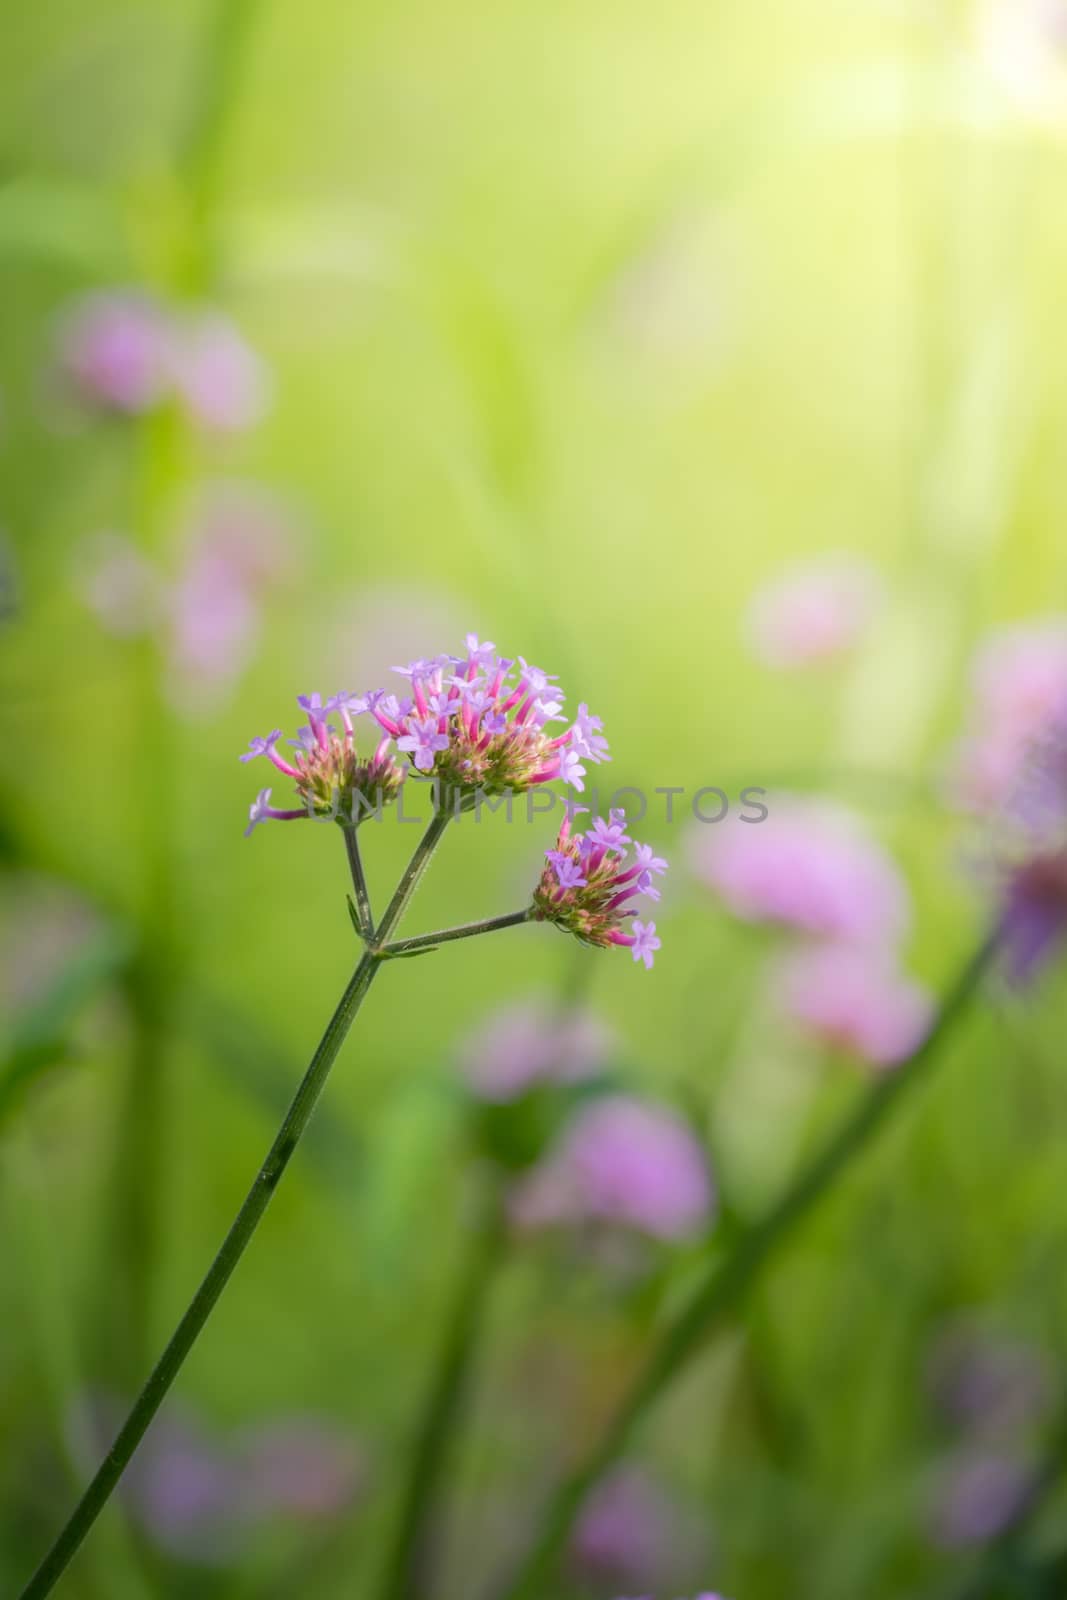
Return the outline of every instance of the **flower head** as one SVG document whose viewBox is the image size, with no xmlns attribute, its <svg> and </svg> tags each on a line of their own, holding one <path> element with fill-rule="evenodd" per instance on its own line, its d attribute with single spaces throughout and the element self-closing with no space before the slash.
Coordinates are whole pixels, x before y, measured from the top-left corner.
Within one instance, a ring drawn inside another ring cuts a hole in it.
<svg viewBox="0 0 1067 1600">
<path fill-rule="evenodd" d="M 216 311 L 204 311 L 178 325 L 172 342 L 171 375 L 177 391 L 194 420 L 206 431 L 228 433 L 243 430 L 258 422 L 268 406 L 269 391 L 265 366 L 229 318 Z"/>
<path fill-rule="evenodd" d="M 704 1151 L 686 1123 L 670 1110 L 626 1095 L 606 1095 L 590 1101 L 574 1115 L 555 1146 L 513 1192 L 513 1215 L 521 1227 L 538 1227 L 563 1223 L 597 1222 L 618 1225 L 666 1241 L 692 1237 L 706 1226 L 714 1206 L 714 1195 Z"/>
<path fill-rule="evenodd" d="M 951 758 L 948 776 L 949 797 L 962 810 L 980 816 L 993 816 L 1010 801 L 1024 780 L 1034 747 L 1054 732 L 1067 710 L 1067 618 L 1053 617 L 1001 628 L 990 635 L 976 653 L 972 667 L 970 701 L 966 729 Z"/>
<path fill-rule="evenodd" d="M 750 609 L 747 626 L 752 652 L 773 668 L 793 668 L 816 664 L 839 656 L 857 644 L 874 619 L 883 601 L 883 586 L 877 571 L 861 558 L 845 554 L 834 554 L 791 568 L 757 595 Z"/>
<path fill-rule="evenodd" d="M 239 757 L 243 763 L 262 756 L 294 783 L 301 807 L 283 811 L 270 807 L 271 790 L 262 790 L 250 810 L 249 834 L 260 821 L 289 820 L 315 815 L 358 825 L 368 813 L 378 814 L 383 805 L 395 800 L 405 775 L 390 753 L 388 739 L 380 739 L 371 755 L 359 755 L 349 708 L 353 697 L 342 693 L 324 701 L 318 692 L 299 696 L 298 703 L 308 716 L 308 725 L 298 731 L 297 738 L 290 742 L 294 753 L 290 761 L 277 751 L 280 729 L 250 741 L 250 749 Z M 339 727 L 330 719 L 339 718 Z"/>
<path fill-rule="evenodd" d="M 820 800 L 781 797 L 765 821 L 756 825 L 732 817 L 718 827 L 699 827 L 693 838 L 693 868 L 720 896 L 733 913 L 747 921 L 767 922 L 805 933 L 868 944 L 897 942 L 906 930 L 910 915 L 909 895 L 902 877 L 890 855 L 863 830 L 852 812 Z"/>
<path fill-rule="evenodd" d="M 777 973 L 778 998 L 785 1011 L 803 1029 L 831 1048 L 843 1050 L 874 1066 L 893 1066 L 911 1055 L 929 1027 L 934 1011 L 932 998 L 923 988 L 899 970 L 894 952 L 854 945 L 818 942 L 791 950 L 783 959 Z"/>
<path fill-rule="evenodd" d="M 611 1032 L 592 1012 L 582 1009 L 561 1012 L 539 1002 L 533 1001 L 513 1005 L 494 1013 L 462 1046 L 459 1063 L 473 1092 L 484 1102 L 499 1104 L 516 1100 L 537 1084 L 568 1084 L 590 1078 L 607 1063 L 614 1040 Z"/>
<path fill-rule="evenodd" d="M 628 923 L 637 912 L 636 897 L 641 894 L 656 896 L 646 864 L 648 853 L 634 864 L 627 861 L 623 812 L 613 810 L 610 822 L 598 817 L 585 833 L 573 833 L 570 813 L 564 818 L 554 848 L 545 852 L 546 864 L 533 896 L 534 920 L 549 921 L 585 942 L 600 947 L 619 945 L 632 948 L 635 960 L 642 960 L 649 969 L 660 943 L 655 933 L 655 924 Z"/>
<path fill-rule="evenodd" d="M 478 789 L 488 794 L 519 792 L 557 780 L 581 790 L 586 769 L 582 762 L 608 759 L 606 741 L 598 737 L 594 747 L 587 736 L 590 720 L 586 712 L 561 732 L 553 732 L 549 725 L 560 719 L 564 699 L 546 672 L 523 661 L 499 657 L 493 644 L 468 634 L 466 654 L 419 659 L 396 669 L 410 684 L 410 695 L 399 702 L 381 691 L 367 697 L 366 708 L 419 772 L 435 778 L 444 788 L 468 799 Z"/>
<path fill-rule="evenodd" d="M 1028 983 L 1067 941 L 1067 717 L 1062 718 L 1047 738 L 1035 744 L 1016 792 L 998 820 L 993 839 L 995 858 L 1001 879 L 1002 907 L 1001 915 L 1008 978 L 1015 984 Z"/>
<path fill-rule="evenodd" d="M 1035 1487 L 1036 1479 L 1033 1467 L 1015 1448 L 1004 1451 L 967 1449 L 947 1464 L 934 1488 L 931 1518 L 935 1540 L 946 1549 L 984 1542 L 996 1536 L 1022 1511 Z"/>
<path fill-rule="evenodd" d="M 134 416 L 150 410 L 164 395 L 168 378 L 169 337 L 166 319 L 161 307 L 148 297 L 135 291 L 94 292 L 76 301 L 65 314 L 58 328 L 58 363 L 60 376 L 83 404 L 102 411 Z"/>
<path fill-rule="evenodd" d="M 677 1537 L 671 1503 L 655 1482 L 634 1466 L 622 1466 L 607 1476 L 591 1493 L 574 1530 L 570 1556 L 581 1572 L 596 1580 L 610 1579 L 645 1584 L 652 1583 L 661 1575 Z"/>
</svg>

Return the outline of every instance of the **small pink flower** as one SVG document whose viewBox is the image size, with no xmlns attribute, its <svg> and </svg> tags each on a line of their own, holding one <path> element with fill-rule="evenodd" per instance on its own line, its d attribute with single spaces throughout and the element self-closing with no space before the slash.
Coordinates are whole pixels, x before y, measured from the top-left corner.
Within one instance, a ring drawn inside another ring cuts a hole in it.
<svg viewBox="0 0 1067 1600">
<path fill-rule="evenodd" d="M 592 1578 L 648 1584 L 659 1578 L 671 1555 L 676 1529 L 672 1526 L 671 1507 L 663 1493 L 647 1475 L 633 1467 L 621 1467 L 604 1479 L 592 1492 L 574 1530 L 570 1554 L 576 1567 Z"/>
<path fill-rule="evenodd" d="M 184 711 L 200 711 L 224 698 L 245 667 L 259 643 L 263 601 L 269 588 L 279 582 L 292 567 L 291 527 L 284 510 L 270 496 L 253 488 L 228 484 L 213 490 L 200 510 L 187 544 L 177 578 L 169 591 L 170 649 L 173 697 Z"/>
<path fill-rule="evenodd" d="M 593 1075 L 607 1061 L 614 1040 L 610 1029 L 588 1010 L 575 1010 L 559 1013 L 544 1003 L 524 1002 L 496 1011 L 463 1045 L 459 1061 L 469 1084 L 479 1097 L 494 1104 L 512 1101 L 539 1083 L 571 1083 Z"/>
<path fill-rule="evenodd" d="M 670 1110 L 622 1094 L 600 1097 L 578 1111 L 541 1164 L 517 1185 L 513 1198 L 513 1215 L 520 1226 L 533 1228 L 558 1224 L 605 1223 L 631 1228 L 662 1240 L 678 1240 L 696 1235 L 708 1224 L 715 1202 L 705 1154 L 687 1124 Z"/>
<path fill-rule="evenodd" d="M 147 296 L 129 290 L 92 293 L 75 302 L 62 317 L 57 332 L 59 376 L 71 387 L 77 399 L 94 408 L 130 415 L 144 413 L 159 402 L 167 388 L 169 341 L 167 321 L 163 309 Z"/>
<path fill-rule="evenodd" d="M 962 1453 L 942 1470 L 934 1489 L 931 1507 L 932 1533 L 937 1543 L 946 1548 L 954 1548 L 987 1541 L 1000 1533 L 1024 1507 L 1033 1488 L 1035 1479 L 1032 1466 L 1014 1451 L 969 1450 Z"/>
<path fill-rule="evenodd" d="M 875 618 L 883 602 L 883 583 L 877 571 L 861 557 L 844 554 L 830 554 L 788 569 L 756 595 L 749 610 L 746 630 L 753 653 L 771 667 L 787 668 L 811 665 L 834 659 L 856 646 Z"/>
<path fill-rule="evenodd" d="M 227 316 L 215 311 L 204 311 L 178 325 L 174 336 L 171 363 L 174 385 L 195 420 L 206 430 L 223 433 L 241 431 L 259 422 L 269 405 L 269 383 L 265 365 Z"/>
<path fill-rule="evenodd" d="M 971 700 L 965 733 L 954 754 L 948 776 L 951 800 L 966 811 L 988 816 L 1008 804 L 1024 776 L 1027 762 L 1034 745 L 1046 737 L 1067 711 L 1067 618 L 1053 618 L 1006 627 L 993 633 L 976 653 L 971 679 Z"/>
<path fill-rule="evenodd" d="M 823 800 L 778 796 L 764 822 L 748 823 L 732 815 L 720 824 L 698 826 L 690 838 L 694 873 L 711 886 L 734 914 L 748 921 L 767 922 L 817 936 L 870 943 L 894 943 L 902 937 L 910 922 L 910 899 L 904 880 L 888 852 L 867 834 L 853 813 Z"/>
<path fill-rule="evenodd" d="M 791 950 L 783 959 L 777 973 L 778 998 L 787 1015 L 827 1046 L 846 1051 L 875 1066 L 891 1066 L 911 1056 L 926 1032 L 934 1016 L 933 999 L 925 989 L 899 971 L 894 956 L 880 950 L 841 944 L 820 943 Z"/>
</svg>

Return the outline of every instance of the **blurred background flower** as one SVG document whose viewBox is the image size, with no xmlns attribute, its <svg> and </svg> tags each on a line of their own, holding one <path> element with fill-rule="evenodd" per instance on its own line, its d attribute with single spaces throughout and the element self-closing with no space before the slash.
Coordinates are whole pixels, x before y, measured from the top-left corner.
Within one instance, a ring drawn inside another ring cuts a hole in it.
<svg viewBox="0 0 1067 1600">
<path fill-rule="evenodd" d="M 1050 0 L 839 0 L 490 7 L 454 0 L 400 10 L 321 0 L 313 15 L 264 0 L 57 0 L 13 14 L 0 55 L 0 1024 L 0 1593 L 19 1593 L 97 1447 L 68 1427 L 80 1395 L 132 1393 L 220 1239 L 356 957 L 336 828 L 237 836 L 255 788 L 235 754 L 315 685 L 365 691 L 476 631 L 551 667 L 612 743 L 597 802 L 673 866 L 650 973 L 529 926 L 397 964 L 371 996 L 298 1157 L 130 1483 L 133 1541 L 102 1522 L 63 1581 L 71 1600 L 377 1596 L 459 1307 L 476 1304 L 460 1407 L 445 1431 L 423 1600 L 494 1595 L 553 1487 L 588 1452 L 660 1337 L 860 1096 L 887 1088 L 993 915 L 1008 911 L 1017 986 L 969 1011 L 905 1112 L 797 1232 L 635 1433 L 621 1479 L 605 1479 L 545 1600 L 694 1594 L 704 1574 L 734 1600 L 955 1600 L 985 1542 L 1030 1494 L 1062 1421 L 1065 884 L 1062 731 L 1067 695 L 1063 546 L 1067 386 L 1057 340 L 1067 259 L 1064 9 Z M 453 826 L 404 923 L 412 934 L 524 904 L 560 822 L 522 809 Z M 418 834 L 394 813 L 361 829 L 372 904 L 380 913 Z M 1017 1556 L 1035 1594 L 1067 1532 L 1061 1497 L 1049 1493 Z M 717 787 L 730 802 L 722 823 L 697 822 L 692 797 Z M 762 788 L 767 820 L 742 821 L 745 787 Z"/>
</svg>

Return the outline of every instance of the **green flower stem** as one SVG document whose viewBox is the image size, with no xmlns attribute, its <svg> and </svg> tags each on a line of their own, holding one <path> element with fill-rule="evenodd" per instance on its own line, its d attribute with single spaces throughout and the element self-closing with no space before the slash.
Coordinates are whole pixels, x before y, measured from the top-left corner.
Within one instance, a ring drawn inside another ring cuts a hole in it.
<svg viewBox="0 0 1067 1600">
<path fill-rule="evenodd" d="M 491 1289 L 504 1254 L 506 1238 L 497 1185 L 492 1182 L 480 1216 L 476 1219 L 461 1270 L 455 1297 L 412 1449 L 410 1474 L 404 1489 L 401 1507 L 380 1590 L 381 1600 L 413 1600 L 428 1588 L 440 1550 L 440 1492 L 480 1344 Z"/>
<path fill-rule="evenodd" d="M 506 1591 L 507 1600 L 529 1600 L 551 1591 L 555 1565 L 589 1491 L 623 1451 L 635 1427 L 713 1331 L 737 1305 L 777 1251 L 879 1131 L 928 1068 L 977 991 L 1000 945 L 999 928 L 965 964 L 924 1041 L 905 1064 L 879 1076 L 853 1111 L 788 1188 L 766 1217 L 747 1231 L 720 1265 L 713 1267 L 684 1310 L 664 1332 L 598 1443 L 551 1499 L 534 1542 Z"/>
<path fill-rule="evenodd" d="M 359 846 L 357 828 L 349 824 L 341 823 L 354 891 L 354 901 L 360 934 L 365 943 L 371 943 L 376 937 L 367 883 Z"/>
<path fill-rule="evenodd" d="M 376 952 L 365 951 L 316 1050 L 263 1163 L 219 1251 L 106 1456 L 55 1543 L 23 1591 L 20 1600 L 40 1600 L 50 1593 L 106 1504 L 209 1317 L 258 1226 L 312 1114 L 338 1052 L 383 960 Z M 383 917 L 380 931 L 387 936 L 398 923 L 430 861 L 449 819 L 447 813 L 434 813 Z"/>
<path fill-rule="evenodd" d="M 521 925 L 533 919 L 533 908 L 526 908 L 521 911 L 385 944 L 379 942 L 383 930 L 379 930 L 378 953 L 384 957 L 400 956 L 433 948 L 442 944 L 472 937 L 482 934 Z"/>
</svg>

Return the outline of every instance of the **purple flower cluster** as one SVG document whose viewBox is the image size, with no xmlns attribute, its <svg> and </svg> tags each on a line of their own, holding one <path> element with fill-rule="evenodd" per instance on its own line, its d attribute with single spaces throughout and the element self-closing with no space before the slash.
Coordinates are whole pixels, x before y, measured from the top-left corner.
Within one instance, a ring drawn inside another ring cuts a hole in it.
<svg viewBox="0 0 1067 1600">
<path fill-rule="evenodd" d="M 298 703 L 308 716 L 308 722 L 289 743 L 292 750 L 291 760 L 277 752 L 282 733 L 278 728 L 265 737 L 255 737 L 239 760 L 246 762 L 262 756 L 294 783 L 302 805 L 297 808 L 276 808 L 271 805 L 272 789 L 261 790 L 250 808 L 246 837 L 261 822 L 272 820 L 289 821 L 316 815 L 354 824 L 397 797 L 405 775 L 392 756 L 388 736 L 379 739 L 370 757 L 359 756 L 349 704 L 352 697 L 342 694 L 323 702 L 318 693 L 298 697 Z M 336 715 L 339 727 L 329 720 Z"/>
<path fill-rule="evenodd" d="M 259 487 L 231 481 L 210 485 L 196 507 L 173 569 L 169 570 L 149 559 L 130 539 L 110 532 L 86 539 L 79 550 L 75 579 L 80 595 L 107 633 L 127 639 L 152 634 L 158 638 L 166 659 L 168 692 L 175 706 L 187 715 L 199 715 L 216 707 L 236 683 L 260 639 L 265 598 L 293 569 L 293 528 L 288 509 Z"/>
<path fill-rule="evenodd" d="M 693 869 L 716 891 L 734 914 L 748 921 L 766 923 L 801 937 L 781 956 L 774 973 L 776 1001 L 791 1021 L 824 1045 L 876 1066 L 891 1066 L 910 1056 L 929 1025 L 934 1011 L 930 995 L 901 969 L 899 950 L 912 918 L 907 885 L 891 855 L 865 832 L 852 812 L 824 800 L 781 796 L 765 822 L 757 827 L 732 818 L 719 830 L 701 829 L 694 841 Z"/>
<path fill-rule="evenodd" d="M 176 312 L 142 292 L 118 290 L 92 293 L 72 304 L 60 321 L 57 337 L 57 367 L 62 385 L 80 404 L 102 412 L 128 416 L 142 415 L 174 397 L 199 426 L 210 432 L 241 431 L 258 421 L 267 407 L 268 385 L 262 362 L 230 320 L 215 310 Z"/>
<path fill-rule="evenodd" d="M 957 745 L 950 771 L 950 798 L 961 808 L 983 819 L 987 830 L 982 857 L 992 856 L 1001 897 L 1007 976 L 1018 985 L 1032 980 L 1067 939 L 1067 619 L 1056 617 L 1019 624 L 996 631 L 979 649 L 974 662 L 965 737 Z"/>
<path fill-rule="evenodd" d="M 225 1434 L 210 1427 L 196 1413 L 164 1411 L 132 1465 L 124 1486 L 128 1506 L 138 1524 L 158 1546 L 175 1558 L 201 1565 L 226 1566 L 239 1557 L 264 1528 L 280 1521 L 320 1525 L 351 1512 L 365 1485 L 367 1464 L 357 1441 L 322 1417 L 306 1414 L 276 1416 Z M 105 1438 L 111 1438 L 119 1408 L 111 1396 L 90 1398 L 89 1422 Z"/>
<path fill-rule="evenodd" d="M 834 660 L 859 644 L 885 602 L 885 587 L 876 569 L 862 557 L 843 552 L 828 554 L 787 569 L 755 596 L 747 620 L 747 634 L 753 653 L 770 667 L 792 671 Z"/>
<path fill-rule="evenodd" d="M 630 948 L 635 959 L 650 969 L 660 945 L 655 923 L 636 920 L 634 898 L 642 894 L 655 901 L 661 897 L 653 879 L 667 870 L 667 861 L 655 855 L 651 846 L 633 842 L 625 832 L 625 813 L 612 809 L 608 821 L 597 817 L 583 834 L 572 832 L 573 813 L 583 808 L 571 807 L 561 826 L 554 848 L 545 852 L 546 864 L 533 896 L 534 920 L 549 921 L 588 944 L 600 947 L 618 945 Z M 633 843 L 633 861 L 628 859 L 627 846 Z"/>
<path fill-rule="evenodd" d="M 561 712 L 564 697 L 548 674 L 522 660 L 498 657 L 494 646 L 468 634 L 465 655 L 444 655 L 396 669 L 409 683 L 410 693 L 398 697 L 381 689 L 360 695 L 343 692 L 323 701 L 317 693 L 297 698 L 310 719 L 292 743 L 296 753 L 291 761 L 279 756 L 276 747 L 281 731 L 253 741 L 244 761 L 263 754 L 296 785 L 303 809 L 289 812 L 270 807 L 270 791 L 262 791 L 251 811 L 251 826 L 269 818 L 285 820 L 308 814 L 343 816 L 357 822 L 364 810 L 396 798 L 404 775 L 392 749 L 407 757 L 415 771 L 436 781 L 446 806 L 466 809 L 478 794 L 516 793 L 556 780 L 582 790 L 586 762 L 609 759 L 600 721 L 581 704 L 573 722 L 560 733 L 550 731 L 551 722 L 566 722 Z M 363 713 L 372 717 L 382 732 L 372 759 L 361 762 L 355 752 L 352 718 Z M 358 795 L 365 805 L 352 805 Z"/>
<path fill-rule="evenodd" d="M 531 1089 L 546 1084 L 570 1084 L 593 1076 L 607 1062 L 614 1040 L 612 1032 L 594 1013 L 583 1008 L 560 1011 L 539 1000 L 514 1004 L 493 1013 L 462 1045 L 459 1062 L 469 1086 L 478 1098 L 489 1104 L 505 1104 L 517 1100 Z"/>
<path fill-rule="evenodd" d="M 600 720 L 581 703 L 571 724 L 554 733 L 550 724 L 568 722 L 562 711 L 565 697 L 550 675 L 522 660 L 498 656 L 495 645 L 467 634 L 465 655 L 442 655 L 395 669 L 408 681 L 410 692 L 399 698 L 380 689 L 352 701 L 352 710 L 369 712 L 419 773 L 436 778 L 449 790 L 469 794 L 479 789 L 487 794 L 514 793 L 556 780 L 583 791 L 586 763 L 610 759 Z"/>
<path fill-rule="evenodd" d="M 606 1224 L 633 1230 L 667 1242 L 693 1237 L 707 1225 L 716 1203 L 704 1151 L 686 1123 L 672 1111 L 623 1094 L 598 1097 L 577 1112 L 547 1155 L 513 1190 L 511 1205 L 513 1219 L 520 1227 L 534 1229 L 563 1224 Z"/>
<path fill-rule="evenodd" d="M 981 1542 L 997 1536 L 1025 1506 L 1037 1482 L 1035 1441 L 1059 1397 L 1053 1368 L 1044 1349 L 1000 1326 L 972 1316 L 944 1327 L 932 1347 L 927 1380 L 942 1422 L 947 1422 L 953 1435 L 949 1452 L 937 1465 L 930 1484 L 929 1521 L 935 1542 L 949 1549 Z"/>
<path fill-rule="evenodd" d="M 970 693 L 964 732 L 951 755 L 948 778 L 949 798 L 961 809 L 984 818 L 1001 814 L 1025 782 L 1034 749 L 1051 735 L 1067 714 L 1067 618 L 1053 617 L 1018 623 L 993 631 L 976 651 L 971 670 Z"/>
</svg>

